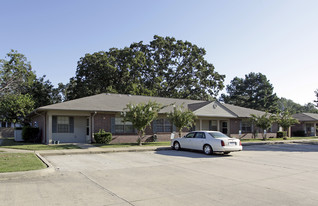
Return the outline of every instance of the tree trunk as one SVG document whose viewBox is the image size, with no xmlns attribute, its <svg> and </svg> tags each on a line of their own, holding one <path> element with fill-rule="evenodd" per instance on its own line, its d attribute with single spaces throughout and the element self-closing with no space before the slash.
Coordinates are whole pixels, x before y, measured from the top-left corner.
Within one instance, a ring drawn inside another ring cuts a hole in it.
<svg viewBox="0 0 318 206">
<path fill-rule="evenodd" d="M 182 133 L 181 128 L 179 131 L 179 137 L 181 137 Z"/>
</svg>

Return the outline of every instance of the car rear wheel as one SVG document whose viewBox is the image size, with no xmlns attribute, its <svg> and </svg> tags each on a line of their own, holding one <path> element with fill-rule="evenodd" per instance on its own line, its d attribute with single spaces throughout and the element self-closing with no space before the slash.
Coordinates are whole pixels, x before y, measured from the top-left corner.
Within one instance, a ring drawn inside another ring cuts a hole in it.
<svg viewBox="0 0 318 206">
<path fill-rule="evenodd" d="M 203 152 L 207 155 L 209 155 L 213 153 L 212 147 L 209 145 L 204 145 L 203 150 Z"/>
<path fill-rule="evenodd" d="M 179 142 L 174 142 L 174 144 L 173 145 L 175 150 L 180 150 L 181 148 Z"/>
</svg>

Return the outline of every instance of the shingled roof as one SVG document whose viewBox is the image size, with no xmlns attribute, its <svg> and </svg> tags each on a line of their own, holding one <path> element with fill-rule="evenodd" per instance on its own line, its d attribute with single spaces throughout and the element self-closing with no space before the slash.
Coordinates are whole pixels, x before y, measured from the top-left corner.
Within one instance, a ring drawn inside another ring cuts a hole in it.
<svg viewBox="0 0 318 206">
<path fill-rule="evenodd" d="M 222 104 L 216 101 L 215 102 L 198 100 L 181 99 L 173 98 L 168 98 L 147 96 L 133 95 L 121 94 L 103 93 L 95 95 L 81 98 L 64 102 L 41 107 L 35 110 L 38 111 L 47 111 L 51 110 L 60 111 L 72 111 L 105 112 L 122 112 L 128 103 L 132 103 L 135 104 L 140 103 L 144 103 L 150 101 L 155 101 L 163 105 L 169 105 L 160 111 L 160 113 L 166 113 L 172 111 L 174 105 L 183 105 L 191 110 L 198 116 L 213 116 L 218 117 L 239 118 L 243 118 L 250 117 L 251 114 L 260 115 L 264 114 L 264 112 L 256 110 L 232 105 L 228 104 Z"/>
<path fill-rule="evenodd" d="M 226 103 L 222 104 L 224 107 L 228 109 L 228 110 L 236 115 L 238 116 L 236 117 L 244 118 L 251 117 L 251 114 L 257 115 L 261 115 L 265 114 L 265 112 L 253 109 L 246 108 L 242 107 L 229 104 L 224 104 Z"/>
<path fill-rule="evenodd" d="M 121 94 L 104 93 L 100 94 L 68 101 L 41 107 L 36 110 L 39 111 L 56 110 L 79 111 L 83 111 L 114 112 L 122 112 L 128 103 L 132 103 L 135 104 L 140 103 L 144 103 L 150 101 L 155 101 L 163 105 L 172 105 L 163 109 L 160 113 L 163 113 L 171 111 L 173 107 L 172 104 L 179 105 L 184 104 L 185 107 L 190 104 L 205 103 L 206 101 L 195 100 L 183 99 L 169 98 L 146 96 L 133 95 Z"/>
<path fill-rule="evenodd" d="M 305 122 L 318 121 L 318 114 L 314 113 L 298 113 L 300 114 L 296 114 L 292 115 L 294 118 L 302 122 Z"/>
</svg>

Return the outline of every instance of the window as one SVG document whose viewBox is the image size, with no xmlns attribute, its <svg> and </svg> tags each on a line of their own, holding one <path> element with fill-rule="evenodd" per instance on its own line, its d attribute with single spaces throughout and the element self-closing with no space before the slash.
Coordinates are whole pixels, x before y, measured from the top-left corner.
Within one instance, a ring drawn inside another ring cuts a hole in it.
<svg viewBox="0 0 318 206">
<path fill-rule="evenodd" d="M 55 133 L 74 133 L 74 119 L 73 117 L 61 116 L 52 116 L 52 132 Z"/>
<path fill-rule="evenodd" d="M 190 133 L 186 135 L 185 138 L 194 138 L 195 134 L 196 133 Z"/>
<path fill-rule="evenodd" d="M 168 119 L 157 119 L 154 124 L 155 124 L 156 130 L 156 132 L 172 132 L 172 125 Z"/>
<path fill-rule="evenodd" d="M 69 130 L 70 125 L 69 122 L 69 117 L 57 117 L 57 132 L 60 133 L 69 133 L 70 129 Z"/>
<path fill-rule="evenodd" d="M 1 127 L 6 127 L 7 126 L 6 122 L 1 122 Z"/>
<path fill-rule="evenodd" d="M 217 120 L 211 120 L 210 123 L 210 128 L 209 129 L 213 131 L 217 131 L 218 130 L 217 125 Z"/>
<path fill-rule="evenodd" d="M 242 121 L 241 124 L 241 129 L 242 133 L 251 133 L 252 131 L 252 127 L 250 122 L 246 122 Z"/>
<path fill-rule="evenodd" d="M 205 139 L 206 138 L 204 133 L 202 132 L 198 132 L 197 134 L 196 132 L 195 138 Z"/>
<path fill-rule="evenodd" d="M 115 133 L 134 133 L 134 129 L 132 123 L 130 122 L 125 122 L 124 123 L 123 118 L 115 118 Z"/>
</svg>

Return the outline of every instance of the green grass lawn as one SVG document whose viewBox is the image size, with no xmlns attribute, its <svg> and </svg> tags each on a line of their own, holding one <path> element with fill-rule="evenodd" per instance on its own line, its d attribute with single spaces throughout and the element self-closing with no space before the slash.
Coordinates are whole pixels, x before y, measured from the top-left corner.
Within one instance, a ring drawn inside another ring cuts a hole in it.
<svg viewBox="0 0 318 206">
<path fill-rule="evenodd" d="M 48 167 L 34 154 L 32 153 L 1 153 L 0 156 L 0 173 L 8 172 L 25 171 L 41 169 Z"/>
<path fill-rule="evenodd" d="M 136 143 L 119 143 L 117 144 L 92 144 L 95 146 L 103 148 L 114 148 L 125 147 L 138 146 L 138 144 Z M 142 146 L 170 146 L 170 141 L 167 141 L 163 142 L 147 142 L 142 144 Z"/>
<path fill-rule="evenodd" d="M 287 138 L 287 140 L 298 140 L 313 139 L 318 140 L 318 137 L 290 137 L 292 138 Z M 264 141 L 263 139 L 241 139 L 242 142 L 253 142 Z M 267 141 L 284 141 L 284 139 L 282 138 L 267 138 L 266 142 Z"/>
<path fill-rule="evenodd" d="M 70 144 L 65 144 L 51 145 L 39 144 L 20 142 L 15 142 L 13 138 L 6 138 L 8 139 L 3 139 L 2 143 L 0 146 L 0 148 L 20 149 L 25 150 L 53 150 L 70 149 L 80 149 L 78 146 Z"/>
</svg>

